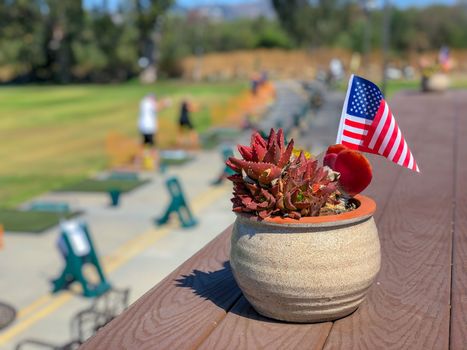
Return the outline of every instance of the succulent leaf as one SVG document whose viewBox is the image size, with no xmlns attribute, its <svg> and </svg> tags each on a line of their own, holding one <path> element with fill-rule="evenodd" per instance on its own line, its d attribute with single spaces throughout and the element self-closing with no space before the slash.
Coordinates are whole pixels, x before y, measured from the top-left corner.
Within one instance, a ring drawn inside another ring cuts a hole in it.
<svg viewBox="0 0 467 350">
<path fill-rule="evenodd" d="M 271 146 L 268 150 L 264 157 L 263 161 L 266 162 L 276 164 L 278 164 L 279 161 L 281 156 L 281 152 L 279 146 L 276 141 L 273 141 Z"/>
<path fill-rule="evenodd" d="M 292 211 L 297 209 L 292 202 L 291 194 L 290 192 L 286 192 L 284 196 L 284 202 L 285 206 L 288 210 L 292 210 Z"/>
<path fill-rule="evenodd" d="M 243 177 L 239 174 L 233 174 L 235 175 L 231 175 L 226 178 L 234 183 L 243 183 Z"/>
<path fill-rule="evenodd" d="M 252 134 L 251 142 L 251 146 L 252 145 L 256 144 L 261 146 L 264 148 L 266 148 L 267 143 L 266 142 L 262 136 L 256 131 Z"/>
<path fill-rule="evenodd" d="M 281 129 L 279 129 L 276 136 L 277 140 L 277 144 L 282 152 L 285 146 L 285 142 L 284 135 L 282 127 Z"/>
<path fill-rule="evenodd" d="M 283 167 L 288 164 L 288 161 L 289 163 L 293 151 L 294 141 L 292 140 L 291 139 L 286 149 L 281 155 L 277 163 L 278 166 L 282 168 Z"/>
<path fill-rule="evenodd" d="M 265 147 L 260 144 L 255 144 L 253 145 L 252 146 L 252 160 L 255 161 L 263 161 L 264 158 L 267 151 Z"/>
<path fill-rule="evenodd" d="M 236 162 L 231 160 L 236 160 L 236 158 L 230 157 L 229 158 L 226 162 L 226 165 L 234 171 L 240 174 L 242 170 L 241 167 L 240 167 L 233 162 Z"/>
<path fill-rule="evenodd" d="M 271 128 L 267 143 L 267 147 L 268 149 L 272 147 L 272 145 L 276 140 L 276 134 L 274 129 L 272 128 Z"/>
<path fill-rule="evenodd" d="M 251 147 L 246 146 L 242 145 L 238 145 L 238 150 L 241 155 L 243 158 L 244 159 L 248 161 L 252 161 L 253 159 L 253 151 Z"/>
<path fill-rule="evenodd" d="M 278 167 L 270 164 L 271 167 L 262 172 L 258 179 L 261 184 L 266 184 L 264 185 L 270 184 L 273 180 L 278 178 L 281 174 L 282 170 Z"/>
</svg>

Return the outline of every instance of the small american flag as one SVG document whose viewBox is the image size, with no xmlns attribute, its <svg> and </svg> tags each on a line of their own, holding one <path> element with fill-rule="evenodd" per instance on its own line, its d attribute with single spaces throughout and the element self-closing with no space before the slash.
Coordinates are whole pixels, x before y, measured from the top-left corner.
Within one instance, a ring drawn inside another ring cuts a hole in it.
<svg viewBox="0 0 467 350">
<path fill-rule="evenodd" d="M 390 109 L 378 87 L 373 83 L 363 78 L 352 75 L 349 81 L 349 85 L 341 117 L 336 143 L 340 143 L 352 149 L 382 155 L 397 164 L 415 171 L 419 172 L 419 169 L 413 156 L 400 130 Z"/>
</svg>

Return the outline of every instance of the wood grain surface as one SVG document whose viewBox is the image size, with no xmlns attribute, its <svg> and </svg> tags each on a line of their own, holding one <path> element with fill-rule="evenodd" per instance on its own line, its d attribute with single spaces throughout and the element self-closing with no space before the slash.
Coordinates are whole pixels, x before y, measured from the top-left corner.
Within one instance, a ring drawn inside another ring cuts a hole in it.
<svg viewBox="0 0 467 350">
<path fill-rule="evenodd" d="M 199 348 L 204 350 L 221 349 L 243 350 L 278 349 L 322 349 L 322 348 L 332 324 L 331 322 L 316 324 L 294 324 L 276 321 L 262 316 L 258 314 L 244 297 L 241 297 L 227 316 Z"/>
<path fill-rule="evenodd" d="M 230 309 L 240 296 L 240 291 L 235 283 L 227 261 L 230 247 L 230 229 L 228 229 L 187 261 L 155 287 L 148 292 L 121 315 L 101 330 L 82 346 L 82 349 L 181 349 L 189 349 L 196 348 L 226 315 L 226 310 Z"/>
<path fill-rule="evenodd" d="M 455 174 L 455 201 L 453 251 L 452 287 L 451 334 L 451 338 L 450 345 L 453 350 L 467 349 L 467 183 L 467 115 L 467 92 L 456 92 L 453 97 L 456 113 L 454 126 L 456 134 L 455 144 L 456 148 L 454 155 L 456 161 Z"/>
<path fill-rule="evenodd" d="M 353 315 L 335 322 L 325 345 L 325 349 L 446 349 L 449 343 L 450 265 L 451 261 L 453 164 L 453 108 L 448 97 L 440 95 L 407 95 L 398 97 L 391 105 L 399 124 L 422 171 L 420 175 L 401 168 L 391 197 L 377 223 L 382 246 L 382 269 L 366 300 Z"/>
</svg>

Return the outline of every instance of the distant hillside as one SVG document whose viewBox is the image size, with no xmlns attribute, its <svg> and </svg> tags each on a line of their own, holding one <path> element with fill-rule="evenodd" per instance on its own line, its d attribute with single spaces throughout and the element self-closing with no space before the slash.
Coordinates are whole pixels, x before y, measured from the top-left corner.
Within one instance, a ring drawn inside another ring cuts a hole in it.
<svg viewBox="0 0 467 350">
<path fill-rule="evenodd" d="M 187 15 L 193 13 L 217 20 L 232 20 L 240 18 L 248 18 L 252 19 L 260 17 L 273 18 L 275 17 L 275 12 L 269 0 L 257 0 L 255 1 L 247 1 L 235 4 L 223 4 L 221 3 L 217 4 L 203 5 L 203 4 L 190 7 L 184 7 L 179 5 L 174 7 L 172 11 L 173 13 L 181 15 Z"/>
<path fill-rule="evenodd" d="M 344 65 L 346 71 L 350 71 L 352 52 L 347 50 L 336 48 L 320 48 L 312 51 L 302 50 L 290 50 L 272 49 L 242 50 L 220 53 L 210 53 L 202 56 L 191 56 L 182 60 L 183 77 L 187 79 L 223 80 L 236 79 L 248 79 L 255 73 L 266 71 L 271 79 L 314 79 L 318 71 L 327 71 L 331 58 L 339 58 Z M 404 58 L 393 58 L 390 62 L 390 67 L 400 69 L 408 65 L 418 71 L 419 64 L 421 57 L 431 64 L 435 64 L 438 56 L 438 50 L 424 52 L 423 57 L 415 53 L 409 54 Z M 352 69 L 352 73 L 363 74 L 375 81 L 380 78 L 382 69 L 381 65 L 382 61 L 381 52 L 376 50 L 371 53 L 368 67 L 360 64 Z M 467 74 L 467 50 L 452 50 L 451 54 L 453 63 L 453 74 Z"/>
</svg>

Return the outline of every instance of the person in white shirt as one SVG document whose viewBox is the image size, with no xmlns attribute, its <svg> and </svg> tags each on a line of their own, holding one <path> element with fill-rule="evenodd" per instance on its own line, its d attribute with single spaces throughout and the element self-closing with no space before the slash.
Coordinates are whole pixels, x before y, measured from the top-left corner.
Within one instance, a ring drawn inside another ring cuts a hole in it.
<svg viewBox="0 0 467 350">
<path fill-rule="evenodd" d="M 153 146 L 156 144 L 155 139 L 157 133 L 158 127 L 158 123 L 157 116 L 158 108 L 156 100 L 156 96 L 153 94 L 148 94 L 141 100 L 139 108 L 139 112 L 138 127 L 140 133 L 142 137 L 142 141 L 143 145 Z"/>
</svg>

